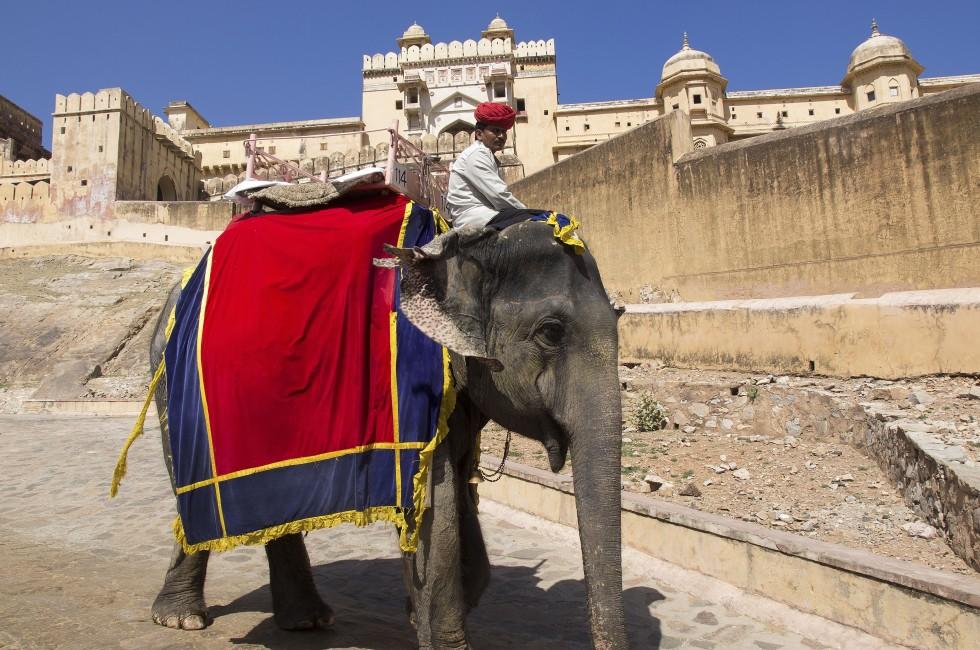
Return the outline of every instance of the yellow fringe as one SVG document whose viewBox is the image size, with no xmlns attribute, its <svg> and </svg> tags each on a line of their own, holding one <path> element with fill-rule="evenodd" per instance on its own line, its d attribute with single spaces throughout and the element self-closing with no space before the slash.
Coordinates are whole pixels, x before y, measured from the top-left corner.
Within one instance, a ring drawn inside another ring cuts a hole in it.
<svg viewBox="0 0 980 650">
<path fill-rule="evenodd" d="M 559 224 L 555 212 L 551 212 L 546 222 L 554 226 L 554 236 L 563 243 L 572 247 L 578 255 L 585 252 L 586 248 L 585 244 L 577 235 L 577 231 L 581 224 L 572 216 L 566 215 L 570 223 L 563 227 Z"/>
<path fill-rule="evenodd" d="M 115 467 L 110 488 L 110 497 L 116 497 L 121 481 L 127 472 L 127 461 L 128 451 L 137 438 L 143 434 L 145 419 L 158 384 L 164 373 L 165 367 L 164 361 L 161 360 L 149 385 L 148 391 L 139 415 L 121 451 Z"/>
<path fill-rule="evenodd" d="M 110 487 L 110 498 L 117 496 L 120 484 L 126 473 L 128 452 L 135 440 L 143 434 L 146 416 L 160 380 L 165 371 L 165 361 L 163 357 L 153 375 L 143 405 L 135 423 L 121 451 L 115 467 Z M 165 330 L 165 340 L 168 341 L 175 325 L 176 304 L 168 316 L 168 320 Z M 182 271 L 181 290 L 185 287 L 196 267 L 187 267 Z M 158 414 L 162 423 L 167 419 L 167 413 Z"/>
<path fill-rule="evenodd" d="M 204 550 L 222 552 L 243 545 L 265 544 L 285 535 L 332 527 L 342 523 L 351 523 L 358 526 L 364 526 L 379 522 L 392 523 L 404 530 L 406 522 L 402 511 L 392 506 L 376 506 L 363 511 L 348 511 L 314 517 L 273 526 L 265 529 L 240 535 L 223 537 L 195 544 L 188 544 L 180 517 L 175 518 L 173 529 L 176 540 L 180 543 L 186 553 L 191 554 Z"/>
<path fill-rule="evenodd" d="M 415 513 L 414 527 L 410 535 L 405 527 L 401 528 L 400 545 L 404 552 L 416 552 L 425 506 L 425 496 L 428 473 L 431 467 L 434 451 L 449 433 L 449 417 L 455 408 L 456 400 L 456 393 L 451 374 L 449 351 L 443 347 L 443 368 L 444 372 L 443 395 L 439 415 L 436 435 L 420 453 L 419 458 L 419 468 L 413 480 L 413 501 Z"/>
</svg>

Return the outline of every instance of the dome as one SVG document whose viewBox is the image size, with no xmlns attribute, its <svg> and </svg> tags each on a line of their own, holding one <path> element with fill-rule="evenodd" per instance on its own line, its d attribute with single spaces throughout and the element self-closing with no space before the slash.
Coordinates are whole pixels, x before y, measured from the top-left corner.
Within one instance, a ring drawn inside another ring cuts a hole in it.
<svg viewBox="0 0 980 650">
<path fill-rule="evenodd" d="M 870 37 L 855 48 L 850 57 L 847 70 L 848 75 L 857 68 L 871 63 L 876 60 L 886 58 L 899 58 L 914 61 L 910 51 L 902 40 L 893 36 L 880 34 L 876 21 L 872 21 Z"/>
<path fill-rule="evenodd" d="M 690 48 L 686 31 L 683 37 L 682 48 L 665 62 L 662 72 L 661 82 L 677 74 L 684 72 L 709 72 L 720 76 L 720 68 L 714 60 L 708 53 Z"/>
<path fill-rule="evenodd" d="M 426 36 L 425 30 L 416 22 L 412 22 L 414 23 L 408 27 L 403 34 L 402 37 L 407 39 L 411 38 L 415 38 L 422 37 Z"/>
<path fill-rule="evenodd" d="M 507 30 L 509 27 L 505 20 L 498 15 L 488 24 L 487 31 Z"/>
<path fill-rule="evenodd" d="M 413 45 L 422 45 L 430 42 L 430 39 L 424 28 L 414 21 L 405 31 L 401 37 L 396 40 L 400 47 L 407 47 Z"/>
</svg>

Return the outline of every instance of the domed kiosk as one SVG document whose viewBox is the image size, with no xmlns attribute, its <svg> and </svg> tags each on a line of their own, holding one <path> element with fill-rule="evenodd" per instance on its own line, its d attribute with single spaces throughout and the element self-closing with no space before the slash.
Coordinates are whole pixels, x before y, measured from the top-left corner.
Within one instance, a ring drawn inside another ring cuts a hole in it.
<svg viewBox="0 0 980 650">
<path fill-rule="evenodd" d="M 656 99 L 662 102 L 664 114 L 673 110 L 682 110 L 690 114 L 695 146 L 701 148 L 727 142 L 732 131 L 725 120 L 724 97 L 727 81 L 722 75 L 718 65 L 710 54 L 690 47 L 686 31 L 683 36 L 681 49 L 664 63 L 660 81 L 656 88 Z"/>
<path fill-rule="evenodd" d="M 907 45 L 899 38 L 881 33 L 875 20 L 871 22 L 871 35 L 854 49 L 849 60 L 846 74 L 840 85 L 851 90 L 855 110 L 870 108 L 882 103 L 907 100 L 919 96 L 917 77 L 925 69 L 913 57 Z"/>
<path fill-rule="evenodd" d="M 396 39 L 397 44 L 401 47 L 406 48 L 415 45 L 419 46 L 428 44 L 432 41 L 422 26 L 416 22 L 412 22 L 414 23 L 408 27 L 400 38 Z"/>
</svg>

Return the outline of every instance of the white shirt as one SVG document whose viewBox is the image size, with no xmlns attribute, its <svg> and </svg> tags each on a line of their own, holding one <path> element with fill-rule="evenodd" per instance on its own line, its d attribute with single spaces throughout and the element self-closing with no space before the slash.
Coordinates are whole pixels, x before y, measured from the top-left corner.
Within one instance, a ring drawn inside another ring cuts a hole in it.
<svg viewBox="0 0 980 650">
<path fill-rule="evenodd" d="M 452 166 L 448 185 L 447 202 L 450 219 L 456 228 L 472 224 L 484 226 L 501 210 L 507 208 L 525 208 L 526 206 L 513 196 L 500 176 L 496 156 L 480 141 L 476 141 L 461 153 Z"/>
</svg>

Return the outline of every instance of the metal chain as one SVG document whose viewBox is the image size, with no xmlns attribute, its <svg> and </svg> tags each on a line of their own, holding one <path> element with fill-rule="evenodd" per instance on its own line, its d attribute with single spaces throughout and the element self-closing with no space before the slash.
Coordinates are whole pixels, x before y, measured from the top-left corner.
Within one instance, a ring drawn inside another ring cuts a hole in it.
<svg viewBox="0 0 980 650">
<path fill-rule="evenodd" d="M 492 472 L 490 474 L 484 473 L 483 469 L 479 467 L 477 468 L 480 475 L 486 482 L 495 482 L 499 481 L 503 474 L 503 470 L 509 453 L 509 449 L 511 442 L 512 432 L 508 429 L 503 454 L 499 466 Z"/>
</svg>

